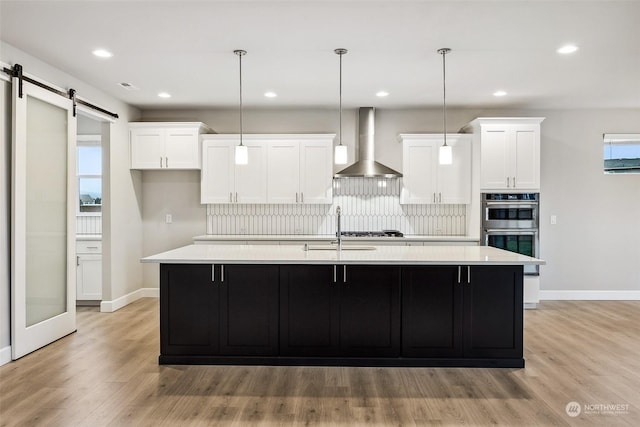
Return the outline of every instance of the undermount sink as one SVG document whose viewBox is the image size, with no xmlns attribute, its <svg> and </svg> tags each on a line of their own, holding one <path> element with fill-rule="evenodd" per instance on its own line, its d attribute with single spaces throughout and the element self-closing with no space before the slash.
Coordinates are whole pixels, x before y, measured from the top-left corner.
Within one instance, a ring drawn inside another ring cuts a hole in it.
<svg viewBox="0 0 640 427">
<path fill-rule="evenodd" d="M 337 245 L 307 245 L 304 250 L 337 250 Z M 374 250 L 377 248 L 374 246 L 350 245 L 343 245 L 342 248 L 343 251 L 348 250 Z"/>
</svg>

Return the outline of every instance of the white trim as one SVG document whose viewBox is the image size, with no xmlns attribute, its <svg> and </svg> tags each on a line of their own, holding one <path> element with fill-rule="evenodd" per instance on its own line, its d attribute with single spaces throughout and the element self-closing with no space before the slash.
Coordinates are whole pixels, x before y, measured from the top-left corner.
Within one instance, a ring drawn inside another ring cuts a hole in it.
<svg viewBox="0 0 640 427">
<path fill-rule="evenodd" d="M 608 291 L 598 290 L 540 290 L 540 300 L 614 300 L 621 301 L 628 300 L 633 301 L 640 300 L 640 290 L 612 290 Z"/>
<path fill-rule="evenodd" d="M 137 290 L 111 301 L 102 301 L 100 305 L 100 312 L 114 312 L 139 299 L 144 297 L 159 298 L 159 288 L 142 288 Z"/>
<path fill-rule="evenodd" d="M 7 346 L 5 347 L 0 349 L 0 366 L 4 365 L 8 363 L 12 360 L 11 346 Z"/>
</svg>

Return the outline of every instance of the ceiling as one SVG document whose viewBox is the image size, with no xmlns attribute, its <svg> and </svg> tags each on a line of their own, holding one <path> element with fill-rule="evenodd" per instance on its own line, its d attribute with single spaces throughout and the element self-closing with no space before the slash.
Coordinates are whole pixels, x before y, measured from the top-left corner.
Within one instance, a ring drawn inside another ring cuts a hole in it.
<svg viewBox="0 0 640 427">
<path fill-rule="evenodd" d="M 640 1 L 412 1 L 398 0 L 376 1 L 357 0 L 345 1 L 183 1 L 12 1 L 0 0 L 0 34 L 3 41 L 58 68 L 127 103 L 143 108 L 224 108 L 238 105 L 238 58 L 232 50 L 243 49 L 249 53 L 243 58 L 243 101 L 247 107 L 336 107 L 338 103 L 339 58 L 334 52 L 335 47 L 350 50 L 343 58 L 343 107 L 374 106 L 381 108 L 429 107 L 442 105 L 442 57 L 435 51 L 444 46 L 453 50 L 446 58 L 447 105 L 459 107 L 580 108 L 640 108 Z M 567 43 L 575 43 L 580 49 L 572 55 L 559 55 L 555 49 Z M 98 47 L 113 51 L 113 58 L 99 59 L 90 53 Z M 118 84 L 124 81 L 140 89 L 128 92 Z M 381 89 L 390 93 L 385 99 L 374 96 Z M 164 90 L 173 96 L 163 100 L 156 95 Z M 276 91 L 277 98 L 265 98 L 265 91 Z M 493 97 L 496 90 L 509 92 L 505 97 Z"/>
</svg>

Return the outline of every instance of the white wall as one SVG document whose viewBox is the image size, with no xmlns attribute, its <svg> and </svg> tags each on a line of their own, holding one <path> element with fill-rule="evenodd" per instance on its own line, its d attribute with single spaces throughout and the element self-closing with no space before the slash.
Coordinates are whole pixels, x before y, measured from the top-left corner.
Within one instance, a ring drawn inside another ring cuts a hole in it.
<svg viewBox="0 0 640 427">
<path fill-rule="evenodd" d="M 11 84 L 0 79 L 0 201 L 0 365 L 6 362 L 10 355 L 8 348 L 10 344 L 10 318 L 9 314 L 10 302 L 10 218 L 9 214 L 10 208 L 10 182 L 11 176 L 10 172 L 11 156 L 11 130 L 10 126 L 11 120 Z"/>
<path fill-rule="evenodd" d="M 142 221 L 141 208 L 142 202 L 141 177 L 139 172 L 130 172 L 129 164 L 128 122 L 137 119 L 140 113 L 137 109 L 133 108 L 74 77 L 39 60 L 5 43 L 0 43 L 0 61 L 12 65 L 18 63 L 23 65 L 25 73 L 62 88 L 74 88 L 79 96 L 106 109 L 117 113 L 120 117 L 110 126 L 111 142 L 105 147 L 104 152 L 108 166 L 104 171 L 105 193 L 103 224 L 103 299 L 108 300 L 116 299 L 140 288 L 142 284 L 142 268 L 139 260 L 142 253 Z M 10 282 L 3 279 L 0 286 L 0 350 L 10 344 L 3 331 L 9 319 L 9 304 L 1 297 L 8 292 Z M 0 175 L 10 177 L 10 157 L 5 161 L 0 163 Z M 0 189 L 0 208 L 5 214 L 11 210 Z M 4 135 L 2 147 L 11 146 L 10 136 Z M 0 233 L 0 249 L 8 245 L 6 238 Z M 9 258 L 0 250 L 0 255 L 4 263 Z M 10 109 L 5 110 L 5 103 L 2 99 L 3 110 L 10 118 Z M 4 273 L 0 263 L 0 274 Z M 4 223 L 1 215 L 0 223 Z"/>
<path fill-rule="evenodd" d="M 552 296 L 561 295 L 554 291 L 629 291 L 625 295 L 640 295 L 640 199 L 640 175 L 626 176 L 603 175 L 602 133 L 640 133 L 640 109 L 628 110 L 527 110 L 517 109 L 491 110 L 450 108 L 448 112 L 448 132 L 455 132 L 475 117 L 514 116 L 536 116 L 547 117 L 542 124 L 541 171 L 541 256 L 548 262 L 541 270 L 541 288 Z M 376 115 L 376 156 L 378 160 L 401 171 L 401 148 L 397 140 L 398 133 L 442 132 L 441 109 L 407 110 L 378 109 Z M 337 133 L 338 122 L 336 111 L 327 109 L 261 110 L 246 109 L 244 117 L 246 133 L 306 132 Z M 147 211 L 147 203 L 158 204 L 157 199 L 162 199 L 162 208 L 176 212 L 193 212 L 191 208 L 170 200 L 157 185 L 158 177 L 145 172 L 143 178 L 143 194 L 145 205 L 143 216 L 144 230 L 162 230 L 163 240 L 187 242 L 194 235 L 206 233 L 206 225 L 200 213 L 188 217 L 189 227 L 163 227 L 164 216 Z M 222 110 L 146 110 L 142 112 L 143 119 L 151 121 L 174 120 L 202 121 L 220 133 L 237 132 L 237 109 Z M 350 109 L 343 113 L 343 141 L 350 146 L 350 157 L 356 136 L 356 110 Z M 171 186 L 172 193 L 189 192 L 194 198 L 199 188 L 195 173 L 188 177 L 180 177 Z M 145 255 L 157 252 L 161 245 L 148 242 L 145 234 Z M 145 273 L 145 286 L 155 286 L 155 279 Z M 549 225 L 550 214 L 557 215 L 558 225 Z M 146 185 L 151 178 L 155 185 Z"/>
</svg>

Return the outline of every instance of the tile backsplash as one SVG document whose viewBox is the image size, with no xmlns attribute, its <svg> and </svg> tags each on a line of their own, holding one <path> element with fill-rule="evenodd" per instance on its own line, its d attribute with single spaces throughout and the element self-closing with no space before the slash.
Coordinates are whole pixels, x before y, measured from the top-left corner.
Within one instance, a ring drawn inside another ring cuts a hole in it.
<svg viewBox="0 0 640 427">
<path fill-rule="evenodd" d="M 76 216 L 76 234 L 84 235 L 89 234 L 102 234 L 102 220 L 101 216 Z"/>
<path fill-rule="evenodd" d="M 466 235 L 466 205 L 399 205 L 400 179 L 349 178 L 334 180 L 334 196 L 332 205 L 316 205 L 294 204 L 285 205 L 265 204 L 233 204 L 207 205 L 207 234 L 219 235 L 234 234 L 279 235 L 295 234 L 324 235 L 336 234 L 336 207 L 340 205 L 342 213 L 342 229 L 346 231 L 374 231 L 390 229 L 399 230 L 407 235 Z"/>
</svg>

